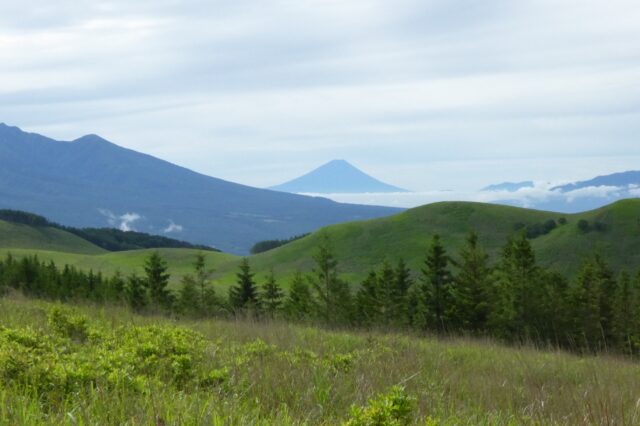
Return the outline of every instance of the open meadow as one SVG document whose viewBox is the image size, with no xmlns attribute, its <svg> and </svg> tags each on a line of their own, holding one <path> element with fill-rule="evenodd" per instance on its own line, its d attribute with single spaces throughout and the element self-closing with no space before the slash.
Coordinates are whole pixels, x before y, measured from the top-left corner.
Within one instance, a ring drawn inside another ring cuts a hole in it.
<svg viewBox="0 0 640 426">
<path fill-rule="evenodd" d="M 407 424 L 451 425 L 591 424 L 608 425 L 634 425 L 639 423 L 640 366 L 632 361 L 612 356 L 578 356 L 551 349 L 538 350 L 530 347 L 506 347 L 487 341 L 458 338 L 445 339 L 368 331 L 331 330 L 276 322 L 255 322 L 248 320 L 179 320 L 150 315 L 140 316 L 120 307 L 74 306 L 25 299 L 17 294 L 0 299 L 0 424 L 136 425 L 189 424 L 237 425 L 254 424 L 398 425 Z"/>
</svg>

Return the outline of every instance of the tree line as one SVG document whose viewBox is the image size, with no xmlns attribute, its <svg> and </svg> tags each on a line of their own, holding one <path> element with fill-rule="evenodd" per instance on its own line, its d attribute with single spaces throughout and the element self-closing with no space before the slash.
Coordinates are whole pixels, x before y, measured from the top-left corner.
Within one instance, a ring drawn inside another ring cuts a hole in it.
<svg viewBox="0 0 640 426">
<path fill-rule="evenodd" d="M 259 283 L 246 257 L 239 265 L 234 285 L 225 292 L 217 291 L 203 254 L 196 255 L 192 273 L 184 276 L 176 292 L 168 288 L 170 278 L 166 261 L 156 251 L 146 259 L 142 275 L 104 277 L 101 273 L 84 272 L 69 266 L 58 268 L 54 263 L 41 261 L 36 257 L 15 258 L 10 255 L 0 262 L 0 289 L 15 288 L 28 296 L 64 300 L 85 300 L 124 303 L 139 312 L 157 312 L 194 317 L 228 316 L 250 316 L 257 319 L 279 319 L 335 326 L 412 330 L 437 334 L 459 334 L 494 337 L 511 342 L 530 342 L 581 351 L 613 350 L 636 355 L 640 347 L 640 273 L 632 276 L 627 272 L 615 273 L 601 256 L 595 254 L 585 259 L 576 277 L 570 280 L 561 274 L 540 267 L 525 233 L 509 238 L 496 261 L 491 262 L 475 233 L 471 233 L 455 256 L 450 255 L 437 235 L 432 238 L 419 271 L 412 271 L 402 259 L 393 264 L 385 261 L 368 273 L 362 283 L 353 287 L 340 278 L 338 263 L 327 235 L 322 240 L 313 256 L 314 266 L 309 274 L 294 273 L 285 292 L 272 270 Z"/>
</svg>

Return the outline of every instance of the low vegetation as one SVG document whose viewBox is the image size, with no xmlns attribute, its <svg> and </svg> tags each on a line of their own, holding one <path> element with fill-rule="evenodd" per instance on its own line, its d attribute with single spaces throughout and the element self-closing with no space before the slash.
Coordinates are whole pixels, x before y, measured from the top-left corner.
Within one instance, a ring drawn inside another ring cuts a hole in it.
<svg viewBox="0 0 640 426">
<path fill-rule="evenodd" d="M 577 357 L 553 350 L 544 352 L 525 347 L 507 348 L 484 342 L 458 338 L 439 340 L 429 337 L 373 332 L 328 330 L 278 322 L 257 322 L 249 320 L 176 320 L 150 315 L 140 316 L 118 307 L 69 306 L 10 297 L 0 300 L 0 424 L 126 424 L 130 425 L 189 424 L 236 425 L 255 424 L 400 425 L 419 424 L 426 425 L 605 424 L 634 425 L 640 420 L 637 404 L 639 365 L 609 356 Z"/>
<path fill-rule="evenodd" d="M 178 289 L 171 289 L 167 263 L 158 251 L 151 252 L 144 262 L 142 274 L 104 276 L 100 273 L 86 272 L 67 266 L 59 268 L 52 262 L 42 262 L 36 257 L 15 258 L 10 255 L 0 262 L 0 288 L 19 290 L 27 296 L 65 301 L 69 300 L 125 304 L 137 312 L 154 312 L 194 318 L 248 316 L 257 320 L 281 319 L 337 327 L 381 328 L 387 330 L 410 330 L 445 335 L 489 336 L 510 343 L 533 342 L 585 353 L 596 353 L 606 349 L 632 355 L 640 353 L 640 272 L 630 276 L 629 271 L 614 271 L 603 257 L 595 254 L 585 258 L 578 275 L 573 279 L 540 267 L 527 235 L 523 232 L 508 239 L 498 260 L 491 263 L 475 232 L 468 235 L 466 244 L 454 255 L 448 253 L 439 236 L 434 236 L 424 258 L 423 267 L 416 274 L 401 259 L 395 266 L 385 261 L 369 273 L 359 286 L 351 286 L 340 277 L 339 268 L 329 237 L 325 236 L 313 257 L 315 265 L 310 274 L 294 274 L 286 292 L 272 271 L 259 283 L 247 258 L 243 259 L 236 274 L 235 284 L 226 289 L 214 284 L 203 253 L 195 255 L 192 272 L 183 276 Z"/>
</svg>

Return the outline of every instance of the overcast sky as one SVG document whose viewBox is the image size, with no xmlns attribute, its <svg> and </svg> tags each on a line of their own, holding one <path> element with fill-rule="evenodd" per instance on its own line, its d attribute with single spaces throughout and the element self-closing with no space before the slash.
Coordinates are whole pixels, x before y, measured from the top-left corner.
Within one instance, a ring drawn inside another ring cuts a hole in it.
<svg viewBox="0 0 640 426">
<path fill-rule="evenodd" d="M 640 8 L 639 0 L 237 0 L 26 0 L 0 2 L 0 121 L 66 141 L 94 132 L 120 145 L 142 151 L 207 174 L 255 186 L 269 186 L 294 177 L 331 159 L 343 158 L 391 184 L 420 191 L 441 190 L 467 190 L 506 180 L 566 181 L 640 167 Z"/>
</svg>

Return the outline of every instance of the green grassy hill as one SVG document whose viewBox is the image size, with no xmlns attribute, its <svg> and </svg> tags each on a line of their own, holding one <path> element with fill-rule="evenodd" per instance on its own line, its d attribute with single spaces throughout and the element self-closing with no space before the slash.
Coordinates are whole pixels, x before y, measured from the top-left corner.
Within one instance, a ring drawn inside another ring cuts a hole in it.
<svg viewBox="0 0 640 426">
<path fill-rule="evenodd" d="M 560 224 L 552 231 L 531 240 L 540 264 L 571 276 L 576 272 L 585 256 L 596 251 L 605 256 L 614 268 L 634 271 L 640 268 L 640 199 L 620 201 L 594 211 L 569 215 L 499 205 L 465 202 L 445 202 L 426 205 L 386 218 L 329 226 L 306 237 L 270 251 L 250 257 L 251 264 L 259 280 L 272 268 L 284 287 L 296 269 L 306 273 L 314 267 L 312 257 L 324 232 L 330 236 L 342 275 L 355 283 L 361 280 L 370 268 L 378 266 L 384 259 L 395 262 L 402 257 L 414 271 L 420 270 L 431 237 L 438 233 L 454 259 L 470 230 L 479 232 L 480 241 L 492 258 L 497 258 L 508 237 L 515 233 L 518 226 L 533 226 L 551 220 L 565 219 L 567 224 Z M 123 273 L 142 272 L 142 263 L 151 250 L 140 250 L 112 253 L 106 252 L 70 234 L 50 229 L 40 230 L 0 223 L 0 253 L 10 251 L 15 254 L 37 253 L 42 259 L 51 259 L 60 264 L 67 263 L 85 269 L 99 270 L 108 274 L 118 270 Z M 229 254 L 206 252 L 208 266 L 216 270 L 215 278 L 224 285 L 232 282 L 240 258 Z M 197 250 L 185 249 L 160 249 L 161 254 L 168 260 L 173 283 L 190 270 Z M 587 221 L 591 229 L 586 233 L 577 228 L 580 220 Z M 596 222 L 600 224 L 600 230 L 594 229 Z"/>
<path fill-rule="evenodd" d="M 97 254 L 106 253 L 106 251 L 83 239 L 70 233 L 51 227 L 34 227 L 26 225 L 8 222 L 0 220 L 0 249 L 12 248 L 23 249 L 32 249 L 72 253 L 93 254 Z"/>
<path fill-rule="evenodd" d="M 566 224 L 561 225 L 546 235 L 539 236 L 531 240 L 541 265 L 572 275 L 579 267 L 584 257 L 597 250 L 617 269 L 637 270 L 640 266 L 640 199 L 620 201 L 594 211 L 570 215 L 497 205 L 466 202 L 442 202 L 415 208 L 394 216 L 375 220 L 348 223 L 327 227 L 304 238 L 281 247 L 252 257 L 252 265 L 256 271 L 264 272 L 271 268 L 279 275 L 289 276 L 293 270 L 309 271 L 313 266 L 312 256 L 320 241 L 322 232 L 329 235 L 342 272 L 355 280 L 361 279 L 368 269 L 386 259 L 394 263 L 401 257 L 415 270 L 419 270 L 431 238 L 435 234 L 439 234 L 453 258 L 470 231 L 474 230 L 479 233 L 481 243 L 493 259 L 497 257 L 509 236 L 514 234 L 518 225 L 537 225 L 549 220 L 566 219 Z M 588 220 L 591 229 L 596 221 L 604 225 L 604 230 L 583 232 L 577 227 L 580 220 Z"/>
</svg>

